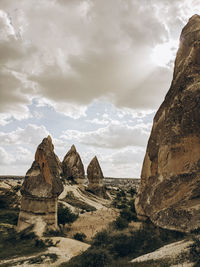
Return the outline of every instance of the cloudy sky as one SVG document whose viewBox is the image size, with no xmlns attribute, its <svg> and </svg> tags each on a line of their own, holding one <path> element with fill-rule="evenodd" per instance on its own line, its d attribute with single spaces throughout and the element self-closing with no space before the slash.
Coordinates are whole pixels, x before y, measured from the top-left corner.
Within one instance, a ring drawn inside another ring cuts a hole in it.
<svg viewBox="0 0 200 267">
<path fill-rule="evenodd" d="M 171 82 L 173 70 L 173 63 L 178 45 L 180 33 L 184 25 L 193 14 L 198 13 L 200 0 L 57 0 L 0 0 L 0 175 L 9 174 L 24 175 L 32 163 L 37 145 L 49 134 L 52 136 L 55 147 L 55 151 L 61 161 L 73 143 L 81 156 L 86 169 L 89 162 L 96 154 L 103 169 L 104 176 L 121 177 L 139 177 L 154 114 L 162 102 Z"/>
</svg>

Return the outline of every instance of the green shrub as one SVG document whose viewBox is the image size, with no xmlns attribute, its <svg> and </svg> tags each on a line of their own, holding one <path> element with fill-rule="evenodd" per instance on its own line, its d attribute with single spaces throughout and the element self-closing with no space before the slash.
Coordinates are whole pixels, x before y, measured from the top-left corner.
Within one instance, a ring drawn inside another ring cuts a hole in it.
<svg viewBox="0 0 200 267">
<path fill-rule="evenodd" d="M 85 240 L 86 236 L 84 233 L 78 233 L 74 234 L 73 238 L 76 240 L 83 242 Z"/>
<path fill-rule="evenodd" d="M 131 211 L 130 209 L 126 208 L 124 210 L 123 208 L 120 212 L 120 217 L 124 219 L 128 222 L 135 221 L 137 220 L 137 218 L 136 214 Z"/>
<path fill-rule="evenodd" d="M 197 228 L 191 231 L 192 234 L 200 234 L 200 227 Z"/>
<path fill-rule="evenodd" d="M 72 223 L 78 218 L 78 214 L 73 213 L 68 207 L 65 207 L 61 204 L 59 204 L 58 207 L 58 224 L 60 224 L 64 226 L 67 223 Z"/>
<path fill-rule="evenodd" d="M 121 217 L 117 217 L 117 218 L 114 222 L 114 227 L 117 229 L 122 230 L 128 227 L 128 221 L 125 219 Z"/>
<path fill-rule="evenodd" d="M 52 264 L 53 263 L 58 259 L 58 258 L 57 254 L 53 253 L 49 253 L 42 255 L 31 258 L 28 262 L 30 264 L 40 264 L 44 261 L 44 257 L 47 258 L 49 258 Z M 21 262 L 21 264 L 25 263 L 25 261 L 23 262 Z"/>
<path fill-rule="evenodd" d="M 193 266 L 200 266 L 200 239 L 196 238 L 194 238 L 194 242 L 190 247 L 190 260 L 196 264 Z"/>
<path fill-rule="evenodd" d="M 49 230 L 44 233 L 43 236 L 48 237 L 61 236 L 65 236 L 63 230 L 61 229 L 57 229 L 59 230 Z"/>
<path fill-rule="evenodd" d="M 128 190 L 128 194 L 129 192 L 132 198 L 135 194 L 136 196 L 136 192 L 137 193 L 135 188 L 131 188 Z"/>
<path fill-rule="evenodd" d="M 106 249 L 98 248 L 91 248 L 93 249 L 89 249 L 78 256 L 69 261 L 69 262 L 61 264 L 60 267 L 102 267 L 110 264 L 112 260 L 112 258 L 108 251 Z"/>
<path fill-rule="evenodd" d="M 17 209 L 11 209 L 7 208 L 5 209 L 1 209 L 0 212 L 0 223 L 4 223 L 8 224 L 17 225 L 19 213 L 19 210 Z"/>
<path fill-rule="evenodd" d="M 102 231 L 97 233 L 93 238 L 92 245 L 95 246 L 107 246 L 107 244 L 111 242 L 111 238 L 109 237 L 111 237 L 107 230 L 102 230 Z"/>
</svg>

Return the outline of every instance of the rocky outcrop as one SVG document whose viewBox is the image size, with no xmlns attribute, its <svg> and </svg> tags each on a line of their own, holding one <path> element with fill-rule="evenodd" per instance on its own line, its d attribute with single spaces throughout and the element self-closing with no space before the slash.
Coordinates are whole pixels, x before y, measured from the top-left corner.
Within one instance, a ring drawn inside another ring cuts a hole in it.
<svg viewBox="0 0 200 267">
<path fill-rule="evenodd" d="M 182 31 L 180 39 L 180 46 L 176 58 L 172 84 L 162 104 L 156 114 L 154 118 L 153 126 L 149 140 L 141 174 L 141 182 L 138 196 L 136 200 L 136 209 L 139 217 L 144 219 L 149 218 L 153 222 L 158 225 L 165 228 L 187 231 L 200 227 L 200 74 L 200 16 L 194 15 L 189 21 Z"/>
<path fill-rule="evenodd" d="M 92 159 L 92 160 L 88 166 L 87 170 L 88 186 L 88 190 L 97 195 L 104 198 L 108 198 L 103 182 L 104 177 L 100 165 L 96 156 Z"/>
<path fill-rule="evenodd" d="M 63 186 L 60 178 L 61 168 L 61 164 L 58 158 L 54 152 L 54 147 L 50 136 L 47 137 L 43 139 L 42 143 L 38 147 L 35 155 L 35 159 L 30 169 L 27 171 L 24 182 L 21 189 L 22 198 L 21 203 L 21 208 L 18 220 L 18 225 L 17 227 L 19 231 L 24 229 L 32 225 L 34 226 L 34 230 L 39 236 L 46 230 L 57 230 L 57 199 L 63 190 Z"/>
<path fill-rule="evenodd" d="M 81 158 L 74 145 L 72 145 L 71 149 L 68 151 L 63 160 L 62 164 L 63 174 L 62 174 L 65 179 L 73 181 L 76 183 L 80 184 L 84 183 L 85 179 L 85 175 L 84 168 Z"/>
</svg>

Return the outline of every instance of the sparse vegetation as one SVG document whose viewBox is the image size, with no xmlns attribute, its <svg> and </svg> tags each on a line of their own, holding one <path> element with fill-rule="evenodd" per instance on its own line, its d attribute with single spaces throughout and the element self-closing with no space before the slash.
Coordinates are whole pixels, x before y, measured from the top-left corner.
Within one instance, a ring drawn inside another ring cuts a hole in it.
<svg viewBox="0 0 200 267">
<path fill-rule="evenodd" d="M 50 245 L 44 241 L 37 238 L 33 232 L 31 232 L 30 228 L 23 231 L 19 233 L 17 233 L 13 227 L 10 227 L 2 225 L 0 227 L 0 259 L 5 259 L 17 256 L 31 255 L 31 254 L 36 252 L 40 252 Z"/>
<path fill-rule="evenodd" d="M 180 232 L 167 230 L 157 227 L 150 223 L 148 223 L 143 225 L 141 229 L 134 231 L 130 231 L 126 232 L 105 230 L 96 234 L 96 235 L 93 239 L 91 246 L 87 251 L 78 256 L 74 258 L 68 263 L 63 264 L 62 266 L 79 267 L 87 266 L 94 267 L 99 266 L 96 263 L 97 255 L 101 255 L 102 252 L 106 259 L 100 266 L 121 266 L 116 264 L 120 261 L 124 260 L 127 264 L 130 260 L 141 255 L 151 252 L 170 242 L 176 241 L 183 238 L 184 234 Z M 133 266 L 131 265 L 120 265 L 123 266 Z M 90 261 L 87 260 L 90 256 Z"/>
<path fill-rule="evenodd" d="M 17 185 L 12 192 L 12 190 L 10 190 L 2 188 L 0 190 L 0 208 L 1 206 L 0 213 L 0 223 L 4 223 L 13 225 L 17 225 L 18 217 L 19 213 L 19 209 L 17 204 L 18 198 L 16 194 L 16 191 L 20 190 L 19 189 Z"/>
<path fill-rule="evenodd" d="M 115 229 L 122 230 L 128 227 L 129 222 L 134 221 L 138 221 L 135 209 L 134 199 L 128 199 L 124 191 L 119 191 L 121 192 L 117 193 L 116 197 L 112 204 L 117 208 L 120 209 L 120 214 L 119 216 L 113 223 Z"/>
<path fill-rule="evenodd" d="M 84 241 L 86 237 L 87 236 L 83 233 L 77 233 L 75 234 L 74 234 L 73 238 L 79 241 L 84 242 Z"/>
</svg>

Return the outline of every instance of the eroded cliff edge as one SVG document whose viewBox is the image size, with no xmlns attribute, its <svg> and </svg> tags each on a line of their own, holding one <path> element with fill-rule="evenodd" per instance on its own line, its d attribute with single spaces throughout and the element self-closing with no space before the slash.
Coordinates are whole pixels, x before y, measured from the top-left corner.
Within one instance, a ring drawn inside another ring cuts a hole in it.
<svg viewBox="0 0 200 267">
<path fill-rule="evenodd" d="M 180 45 L 177 53 L 172 83 L 170 88 L 163 102 L 155 116 L 151 133 L 148 143 L 143 165 L 141 176 L 141 182 L 137 199 L 136 200 L 136 208 L 139 218 L 149 219 L 156 224 L 165 228 L 185 231 L 189 231 L 200 226 L 200 16 L 194 14 L 183 29 L 180 38 Z"/>
</svg>

